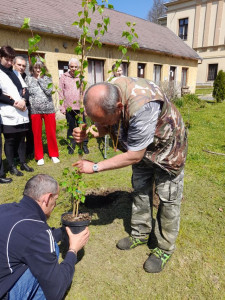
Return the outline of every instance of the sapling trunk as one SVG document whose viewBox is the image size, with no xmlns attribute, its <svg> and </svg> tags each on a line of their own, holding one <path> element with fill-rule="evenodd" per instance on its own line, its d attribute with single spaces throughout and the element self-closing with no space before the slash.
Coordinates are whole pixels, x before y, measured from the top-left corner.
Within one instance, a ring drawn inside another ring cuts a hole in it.
<svg viewBox="0 0 225 300">
<path fill-rule="evenodd" d="M 76 208 L 76 204 L 75 199 L 72 195 L 72 201 L 73 207 L 72 216 L 75 217 L 75 213 L 77 212 L 75 212 Z"/>
</svg>

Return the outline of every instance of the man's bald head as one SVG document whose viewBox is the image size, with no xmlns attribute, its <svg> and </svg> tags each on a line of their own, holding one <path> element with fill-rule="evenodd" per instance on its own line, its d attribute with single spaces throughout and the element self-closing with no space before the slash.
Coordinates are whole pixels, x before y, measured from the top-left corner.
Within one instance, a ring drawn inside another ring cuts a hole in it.
<svg viewBox="0 0 225 300">
<path fill-rule="evenodd" d="M 115 113 L 117 108 L 117 104 L 120 99 L 120 94 L 118 88 L 114 85 L 110 83 L 104 82 L 100 83 L 98 83 L 93 85 L 89 87 L 84 96 L 84 104 L 86 111 L 86 113 L 91 117 L 96 109 L 97 108 L 101 108 L 107 115 L 109 114 L 113 114 Z"/>
</svg>

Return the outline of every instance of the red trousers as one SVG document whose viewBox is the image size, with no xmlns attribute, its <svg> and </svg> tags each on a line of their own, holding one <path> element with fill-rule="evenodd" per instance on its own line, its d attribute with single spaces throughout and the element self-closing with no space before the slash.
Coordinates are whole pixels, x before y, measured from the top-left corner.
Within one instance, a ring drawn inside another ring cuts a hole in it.
<svg viewBox="0 0 225 300">
<path fill-rule="evenodd" d="M 55 113 L 51 113 L 53 114 L 32 114 L 31 116 L 32 124 L 32 128 L 34 139 L 34 149 L 35 159 L 38 160 L 42 159 L 44 157 L 42 139 L 42 119 L 44 119 L 45 125 L 45 129 L 46 133 L 47 141 L 49 156 L 52 157 L 58 157 L 59 155 L 57 143 L 56 138 L 56 126 Z"/>
</svg>

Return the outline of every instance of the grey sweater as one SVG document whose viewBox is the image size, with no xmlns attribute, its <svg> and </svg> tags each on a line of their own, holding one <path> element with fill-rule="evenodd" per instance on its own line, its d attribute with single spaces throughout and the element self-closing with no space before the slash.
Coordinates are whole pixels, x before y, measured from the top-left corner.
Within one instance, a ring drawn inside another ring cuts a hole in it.
<svg viewBox="0 0 225 300">
<path fill-rule="evenodd" d="M 52 79 L 51 78 L 47 76 L 43 76 L 42 78 L 36 79 L 35 77 L 31 76 L 27 76 L 25 80 L 28 87 L 29 95 L 29 100 L 31 107 L 31 114 L 48 114 L 55 113 L 55 110 L 52 98 L 52 88 L 48 88 L 48 84 L 52 83 Z"/>
</svg>

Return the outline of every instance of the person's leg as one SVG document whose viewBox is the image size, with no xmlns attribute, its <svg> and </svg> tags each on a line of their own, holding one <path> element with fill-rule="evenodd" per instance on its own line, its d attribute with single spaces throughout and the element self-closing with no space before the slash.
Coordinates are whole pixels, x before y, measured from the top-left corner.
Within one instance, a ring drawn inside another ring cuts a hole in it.
<svg viewBox="0 0 225 300">
<path fill-rule="evenodd" d="M 181 174 L 175 177 L 170 175 L 165 171 L 161 169 L 157 168 L 155 174 L 156 192 L 158 195 L 160 200 L 160 204 L 158 210 L 156 219 L 155 234 L 157 238 L 158 242 L 158 247 L 152 250 L 152 252 L 147 260 L 144 265 L 144 269 L 148 272 L 152 273 L 156 273 L 162 271 L 165 265 L 170 258 L 175 249 L 175 242 L 179 231 L 180 219 L 180 209 L 182 197 L 183 189 L 183 185 L 184 171 L 181 172 Z"/>
<path fill-rule="evenodd" d="M 42 115 L 38 114 L 33 114 L 31 115 L 32 123 L 32 128 L 34 139 L 34 144 L 35 160 L 38 160 L 43 159 L 44 155 L 43 151 L 42 136 Z"/>
<path fill-rule="evenodd" d="M 27 269 L 24 273 L 14 285 L 8 293 L 8 300 L 23 300 L 27 299 L 40 300 L 44 300 L 46 299 L 44 295 L 43 291 L 38 281 L 33 275 L 30 270 L 31 269 Z M 56 254 L 58 258 L 60 253 L 58 245 L 55 241 L 55 248 Z"/>
<path fill-rule="evenodd" d="M 83 149 L 85 154 L 89 154 L 89 150 L 87 144 L 88 146 L 88 138 L 86 138 L 83 142 Z M 85 124 L 86 122 L 85 115 L 83 113 L 83 120 Z"/>
<path fill-rule="evenodd" d="M 12 179 L 11 178 L 7 178 L 6 179 L 3 165 L 2 154 L 2 140 L 1 131 L 2 127 L 1 129 L 1 123 L 0 126 L 0 184 L 6 184 L 12 182 Z"/>
<path fill-rule="evenodd" d="M 0 126 L 0 178 L 3 178 L 5 176 L 4 171 L 2 157 L 2 143 L 1 128 L 1 123 Z"/>
<path fill-rule="evenodd" d="M 159 197 L 160 203 L 157 215 L 155 233 L 157 237 L 158 243 L 159 248 L 165 251 L 170 254 L 174 252 L 175 248 L 175 242 L 179 231 L 180 219 L 180 210 L 183 192 L 184 171 L 181 172 L 181 174 L 175 177 L 172 177 L 165 172 L 160 169 L 156 174 L 156 191 Z"/>
<path fill-rule="evenodd" d="M 17 141 L 18 147 L 18 152 L 20 163 L 21 164 L 25 163 L 26 159 L 26 146 L 25 139 L 26 131 L 22 131 L 24 132 L 19 132 L 17 133 L 17 137 L 18 143 Z"/>
<path fill-rule="evenodd" d="M 118 249 L 126 250 L 131 249 L 139 245 L 144 244 L 148 242 L 149 235 L 152 229 L 152 213 L 153 195 L 153 191 L 154 171 L 151 163 L 143 159 L 141 162 L 132 166 L 133 171 L 132 180 L 132 184 L 134 189 L 133 196 L 132 210 L 131 225 L 131 237 L 126 238 L 119 241 L 117 245 Z"/>
<path fill-rule="evenodd" d="M 13 133 L 5 133 L 4 136 L 5 141 L 4 148 L 5 153 L 9 168 L 11 168 L 14 164 L 14 157 L 15 141 L 15 137 Z"/>
<path fill-rule="evenodd" d="M 17 133 L 6 133 L 4 134 L 5 140 L 5 154 L 8 162 L 10 174 L 18 176 L 23 176 L 23 173 L 19 171 L 16 167 L 14 163 L 14 160 L 15 152 L 18 153 L 19 144 L 20 132 L 15 132 Z"/>
<path fill-rule="evenodd" d="M 16 300 L 14 299 L 20 300 L 29 299 L 38 300 L 42 300 L 46 299 L 42 289 L 38 281 L 33 275 L 30 270 L 31 269 L 27 269 L 24 273 L 14 285 L 8 293 L 8 299 L 11 300 Z"/>
<path fill-rule="evenodd" d="M 43 116 L 45 124 L 45 128 L 46 132 L 47 141 L 49 156 L 52 157 L 58 157 L 59 155 L 57 143 L 56 136 L 56 124 L 55 115 L 54 113 L 52 114 L 44 114 Z"/>
<path fill-rule="evenodd" d="M 34 169 L 28 166 L 26 162 L 26 145 L 25 140 L 26 132 L 28 131 L 24 131 L 17 134 L 18 144 L 19 142 L 18 153 L 20 162 L 20 166 L 21 170 L 24 170 L 28 172 L 33 172 L 34 170 Z"/>
<path fill-rule="evenodd" d="M 67 139 L 69 144 L 67 148 L 69 154 L 73 154 L 74 152 L 75 146 L 76 148 L 76 143 L 74 139 L 72 138 L 71 138 L 73 130 L 76 126 L 76 120 L 75 116 L 76 116 L 75 112 L 72 110 L 70 111 L 66 111 L 66 117 L 68 129 L 67 130 Z"/>
</svg>

